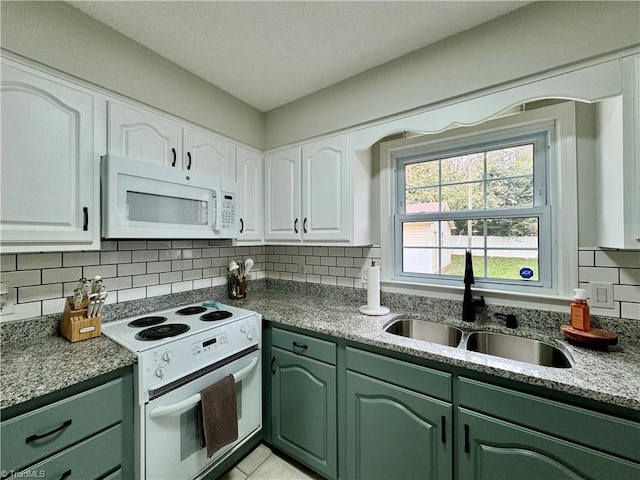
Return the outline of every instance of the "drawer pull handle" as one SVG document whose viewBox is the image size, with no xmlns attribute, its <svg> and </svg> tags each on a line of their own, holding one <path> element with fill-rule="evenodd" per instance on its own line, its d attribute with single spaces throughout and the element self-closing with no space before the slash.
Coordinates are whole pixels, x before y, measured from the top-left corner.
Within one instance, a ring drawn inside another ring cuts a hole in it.
<svg viewBox="0 0 640 480">
<path fill-rule="evenodd" d="M 70 477 L 72 472 L 72 470 L 70 469 L 66 471 L 61 475 L 60 480 L 64 480 Z"/>
<path fill-rule="evenodd" d="M 294 341 L 293 344 L 294 349 L 298 349 L 302 352 L 306 350 L 309 347 L 305 344 L 301 344 L 297 342 Z"/>
<path fill-rule="evenodd" d="M 441 416 L 441 442 L 444 444 L 446 444 L 446 418 L 443 414 L 443 416 Z"/>
<path fill-rule="evenodd" d="M 54 434 L 58 432 L 63 430 L 68 427 L 72 424 L 72 420 L 70 419 L 66 421 L 62 424 L 62 425 L 55 429 L 43 434 L 34 434 L 26 438 L 25 442 L 28 443 L 41 439 Z"/>
<path fill-rule="evenodd" d="M 465 423 L 464 428 L 464 452 L 466 453 L 470 453 L 469 431 L 469 425 Z"/>
</svg>

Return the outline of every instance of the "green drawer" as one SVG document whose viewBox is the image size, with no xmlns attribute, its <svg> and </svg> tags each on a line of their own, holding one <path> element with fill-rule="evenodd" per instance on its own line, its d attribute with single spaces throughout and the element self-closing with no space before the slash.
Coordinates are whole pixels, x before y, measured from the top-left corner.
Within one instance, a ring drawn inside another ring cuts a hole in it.
<svg viewBox="0 0 640 480">
<path fill-rule="evenodd" d="M 3 422 L 0 429 L 2 447 L 1 460 L 2 470 L 19 470 L 66 448 L 106 428 L 122 421 L 123 415 L 123 380 L 119 378 L 90 390 Z"/>
<path fill-rule="evenodd" d="M 640 423 L 631 421 L 542 398 L 465 378 L 459 378 L 459 402 L 460 406 L 488 414 L 492 416 L 594 448 L 638 462 L 640 458 Z"/>
<path fill-rule="evenodd" d="M 16 476 L 24 475 L 39 478 L 88 480 L 101 478 L 119 468 L 122 460 L 122 434 L 121 425 L 117 425 L 72 447 L 57 454 L 40 463 L 26 469 Z"/>
<path fill-rule="evenodd" d="M 272 332 L 272 345 L 291 352 L 327 363 L 332 365 L 336 365 L 336 344 L 308 336 L 279 329 L 275 327 Z"/>
<path fill-rule="evenodd" d="M 442 372 L 421 366 L 348 347 L 346 347 L 346 361 L 347 369 L 375 378 L 436 398 L 450 402 L 452 398 L 452 374 Z"/>
</svg>

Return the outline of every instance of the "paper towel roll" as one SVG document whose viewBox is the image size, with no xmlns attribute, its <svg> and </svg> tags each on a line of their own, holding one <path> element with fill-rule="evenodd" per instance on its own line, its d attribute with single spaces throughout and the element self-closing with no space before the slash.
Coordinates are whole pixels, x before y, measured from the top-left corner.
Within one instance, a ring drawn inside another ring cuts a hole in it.
<svg viewBox="0 0 640 480">
<path fill-rule="evenodd" d="M 373 311 L 378 310 L 380 306 L 380 266 L 373 265 L 368 268 L 367 301 L 367 308 Z"/>
<path fill-rule="evenodd" d="M 367 304 L 360 307 L 360 312 L 369 315 L 386 315 L 390 310 L 386 307 L 380 306 L 380 267 L 375 265 L 375 260 L 370 267 L 367 267 Z"/>
</svg>

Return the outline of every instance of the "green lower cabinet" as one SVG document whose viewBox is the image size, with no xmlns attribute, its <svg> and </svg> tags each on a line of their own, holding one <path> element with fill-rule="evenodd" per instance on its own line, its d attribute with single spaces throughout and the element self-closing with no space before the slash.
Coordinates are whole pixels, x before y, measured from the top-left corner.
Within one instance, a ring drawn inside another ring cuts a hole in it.
<svg viewBox="0 0 640 480">
<path fill-rule="evenodd" d="M 336 367 L 328 364 L 274 347 L 272 347 L 272 367 L 271 390 L 272 414 L 272 442 L 286 453 L 328 478 L 337 478 L 337 425 L 336 402 Z"/>
<path fill-rule="evenodd" d="M 578 479 L 601 480 L 635 480 L 640 478 L 640 464 L 626 460 L 500 420 L 464 409 L 460 407 L 458 419 L 458 476 L 460 480 L 574 480 Z"/>
<path fill-rule="evenodd" d="M 452 478 L 452 449 L 451 404 L 430 398 L 403 388 L 347 370 L 347 479 L 399 479 L 444 480 Z"/>
</svg>

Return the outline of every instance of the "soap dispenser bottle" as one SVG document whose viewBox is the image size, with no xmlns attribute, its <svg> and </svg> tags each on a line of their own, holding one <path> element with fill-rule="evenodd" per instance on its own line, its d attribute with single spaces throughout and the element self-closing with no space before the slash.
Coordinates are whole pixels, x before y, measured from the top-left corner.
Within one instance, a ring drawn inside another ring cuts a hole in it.
<svg viewBox="0 0 640 480">
<path fill-rule="evenodd" d="M 586 298 L 586 289 L 574 289 L 574 294 L 573 301 L 571 304 L 571 325 L 574 329 L 588 332 L 590 329 L 590 313 Z"/>
</svg>

